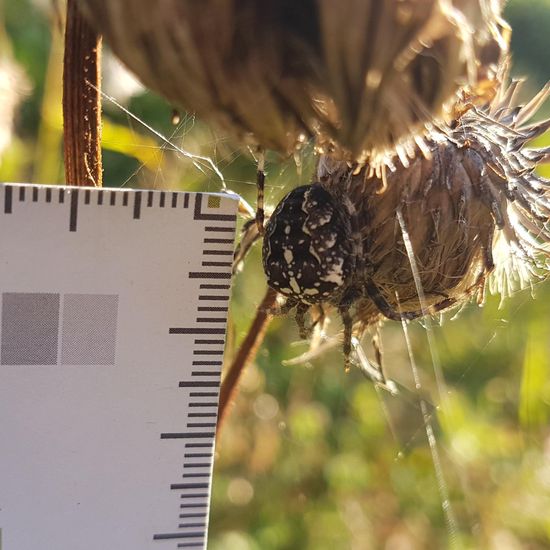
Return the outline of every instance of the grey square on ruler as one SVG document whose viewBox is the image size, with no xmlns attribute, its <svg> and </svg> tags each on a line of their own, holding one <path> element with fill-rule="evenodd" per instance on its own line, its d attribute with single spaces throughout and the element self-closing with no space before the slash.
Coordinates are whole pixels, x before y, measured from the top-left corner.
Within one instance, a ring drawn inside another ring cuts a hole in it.
<svg viewBox="0 0 550 550">
<path fill-rule="evenodd" d="M 57 365 L 58 326 L 60 298 L 59 294 L 41 293 L 2 293 L 2 300 L 1 365 Z"/>
<path fill-rule="evenodd" d="M 62 320 L 62 330 L 61 363 L 67 365 L 114 365 L 115 361 L 116 330 L 117 326 L 118 295 L 82 294 L 65 294 L 64 298 Z"/>
</svg>

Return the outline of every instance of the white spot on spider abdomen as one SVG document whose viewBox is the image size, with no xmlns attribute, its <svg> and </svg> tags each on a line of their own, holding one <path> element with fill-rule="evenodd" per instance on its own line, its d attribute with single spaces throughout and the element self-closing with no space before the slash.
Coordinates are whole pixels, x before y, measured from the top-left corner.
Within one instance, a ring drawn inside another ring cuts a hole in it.
<svg viewBox="0 0 550 550">
<path fill-rule="evenodd" d="M 291 263 L 293 260 L 293 253 L 291 249 L 289 248 L 285 248 L 284 251 L 283 255 L 285 260 L 287 264 L 291 264 Z"/>
</svg>

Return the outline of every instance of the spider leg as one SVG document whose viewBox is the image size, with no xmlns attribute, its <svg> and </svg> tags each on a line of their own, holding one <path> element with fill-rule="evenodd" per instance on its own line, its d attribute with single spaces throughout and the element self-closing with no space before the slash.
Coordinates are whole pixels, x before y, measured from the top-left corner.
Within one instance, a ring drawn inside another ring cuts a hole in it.
<svg viewBox="0 0 550 550">
<path fill-rule="evenodd" d="M 348 373 L 351 367 L 352 335 L 353 321 L 351 316 L 349 312 L 349 306 L 341 304 L 338 309 L 342 320 L 344 329 L 343 342 L 344 365 L 346 373 L 347 371 Z"/>
<path fill-rule="evenodd" d="M 308 339 L 311 335 L 312 327 L 306 326 L 306 314 L 310 307 L 310 305 L 302 302 L 299 302 L 296 306 L 296 310 L 295 319 L 299 329 L 300 338 L 304 339 Z"/>
<path fill-rule="evenodd" d="M 394 310 L 375 284 L 370 280 L 368 280 L 365 285 L 365 289 L 369 297 L 384 316 L 391 320 L 397 321 L 418 319 L 417 318 L 425 316 L 427 312 L 421 310 L 404 312 L 400 313 Z M 429 307 L 430 312 L 437 312 L 453 305 L 457 301 L 453 298 L 445 298 L 445 299 Z"/>
<path fill-rule="evenodd" d="M 257 196 L 256 225 L 258 233 L 261 237 L 264 233 L 264 220 L 265 216 L 264 205 L 264 197 L 265 177 L 264 168 L 265 160 L 263 150 L 260 150 L 258 157 L 257 172 L 256 178 Z"/>
</svg>

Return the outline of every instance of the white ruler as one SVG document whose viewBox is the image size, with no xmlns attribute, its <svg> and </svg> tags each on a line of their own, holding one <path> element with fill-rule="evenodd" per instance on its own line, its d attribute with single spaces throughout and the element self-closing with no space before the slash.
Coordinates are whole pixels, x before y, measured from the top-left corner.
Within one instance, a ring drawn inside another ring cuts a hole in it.
<svg viewBox="0 0 550 550">
<path fill-rule="evenodd" d="M 206 548 L 206 540 L 220 378 L 231 278 L 231 266 L 237 206 L 236 196 L 148 191 L 93 189 L 6 184 L 0 186 L 0 550 L 128 550 Z"/>
</svg>

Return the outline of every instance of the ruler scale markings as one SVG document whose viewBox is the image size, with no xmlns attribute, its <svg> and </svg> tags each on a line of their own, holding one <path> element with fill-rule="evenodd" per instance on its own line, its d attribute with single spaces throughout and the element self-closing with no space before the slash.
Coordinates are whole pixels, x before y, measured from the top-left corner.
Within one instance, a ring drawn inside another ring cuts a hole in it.
<svg viewBox="0 0 550 550">
<path fill-rule="evenodd" d="M 236 228 L 232 227 L 212 226 L 211 226 L 207 226 L 206 228 L 205 226 L 205 231 L 212 232 L 225 232 L 234 233 Z"/>
<path fill-rule="evenodd" d="M 201 499 L 208 498 L 208 493 L 185 493 L 180 495 L 180 499 L 188 500 L 195 499 Z"/>
<path fill-rule="evenodd" d="M 152 207 L 153 205 L 153 199 L 154 195 L 153 191 L 148 191 L 147 202 L 147 207 Z"/>
<path fill-rule="evenodd" d="M 228 301 L 230 297 L 229 296 L 215 295 L 199 295 L 198 298 L 199 300 L 208 301 Z"/>
<path fill-rule="evenodd" d="M 197 512 L 195 513 L 187 513 L 181 514 L 180 513 L 179 518 L 183 519 L 188 518 L 198 518 L 207 517 L 207 513 Z"/>
<path fill-rule="evenodd" d="M 221 349 L 220 351 L 214 350 L 196 350 L 192 352 L 195 355 L 223 355 L 223 351 Z"/>
<path fill-rule="evenodd" d="M 76 232 L 77 228 L 78 204 L 78 190 L 74 189 L 71 194 L 70 213 L 70 217 L 69 230 L 72 232 Z"/>
<path fill-rule="evenodd" d="M 219 383 L 215 382 L 207 381 L 181 381 L 178 386 L 183 388 L 190 387 L 200 387 L 209 388 L 207 387 L 215 388 L 219 388 Z M 200 406 L 195 404 L 190 404 L 190 406 Z M 214 405 L 217 406 L 217 404 Z"/>
<path fill-rule="evenodd" d="M 89 189 L 87 189 L 86 188 L 85 193 L 84 203 L 89 206 L 91 198 L 91 193 Z"/>
<path fill-rule="evenodd" d="M 140 219 L 141 209 L 141 194 L 140 190 L 135 192 L 134 201 L 134 205 L 133 218 L 136 219 Z"/>
<path fill-rule="evenodd" d="M 220 285 L 204 283 L 199 285 L 200 290 L 201 289 L 210 289 L 223 290 L 227 289 L 228 290 L 230 289 L 230 285 L 222 284 Z"/>
<path fill-rule="evenodd" d="M 231 279 L 231 273 L 219 272 L 208 272 L 203 271 L 199 272 L 190 272 L 188 276 L 191 279 L 199 278 L 197 279 Z"/>
<path fill-rule="evenodd" d="M 25 200 L 25 188 L 26 187 L 22 186 L 19 189 L 19 200 L 20 202 L 24 202 Z"/>
<path fill-rule="evenodd" d="M 209 468 L 210 466 L 210 462 L 205 463 L 201 463 L 199 462 L 197 463 L 190 463 L 184 464 L 184 468 Z"/>
<path fill-rule="evenodd" d="M 217 413 L 198 413 L 192 412 L 188 414 L 188 417 L 193 418 L 213 418 L 217 417 Z"/>
<path fill-rule="evenodd" d="M 225 334 L 225 329 L 213 328 L 207 327 L 201 328 L 203 327 L 173 327 L 169 329 L 169 334 L 196 334 L 200 335 L 205 334 L 203 335 L 214 334 Z"/>
<path fill-rule="evenodd" d="M 193 344 L 200 345 L 211 345 L 209 344 L 216 345 L 222 345 L 225 343 L 224 340 L 220 340 L 202 339 L 195 339 Z"/>
<path fill-rule="evenodd" d="M 32 201 L 34 202 L 38 202 L 38 189 L 37 187 L 33 187 L 32 190 Z"/>
<path fill-rule="evenodd" d="M 160 194 L 159 203 L 159 207 L 164 208 L 165 206 L 165 196 L 166 194 L 163 190 Z"/>
<path fill-rule="evenodd" d="M 99 190 L 97 193 L 97 205 L 99 206 L 103 205 L 103 190 Z"/>
<path fill-rule="evenodd" d="M 123 192 L 123 206 L 127 206 L 128 204 L 128 199 L 129 193 L 127 192 Z"/>
<path fill-rule="evenodd" d="M 203 242 L 206 244 L 233 244 L 233 239 L 215 238 L 205 238 Z"/>
<path fill-rule="evenodd" d="M 60 188 L 59 191 L 58 198 L 58 202 L 62 204 L 64 203 L 65 194 L 65 190 L 62 188 Z"/>
<path fill-rule="evenodd" d="M 183 456 L 186 458 L 209 458 L 213 457 L 213 454 L 211 453 L 187 453 Z"/>
<path fill-rule="evenodd" d="M 161 439 L 194 439 L 213 438 L 216 434 L 213 432 L 175 432 L 173 433 L 161 433 Z"/>
<path fill-rule="evenodd" d="M 232 262 L 228 262 L 210 261 L 203 261 L 201 265 L 204 267 L 230 267 L 232 266 Z"/>
<path fill-rule="evenodd" d="M 4 190 L 4 213 L 8 214 L 12 213 L 12 186 L 8 185 L 5 185 Z"/>
<path fill-rule="evenodd" d="M 188 208 L 189 204 L 189 194 L 187 193 L 185 193 L 184 197 L 184 201 L 183 206 L 184 208 Z"/>
<path fill-rule="evenodd" d="M 220 366 L 222 365 L 222 361 L 209 361 L 196 360 L 192 361 L 192 366 Z"/>
<path fill-rule="evenodd" d="M 210 472 L 193 472 L 191 473 L 186 473 L 182 474 L 182 478 L 185 479 L 198 479 L 209 478 L 210 476 Z"/>
<path fill-rule="evenodd" d="M 190 392 L 190 397 L 218 397 L 219 393 L 217 392 Z"/>
<path fill-rule="evenodd" d="M 110 194 L 110 204 L 111 206 L 115 206 L 116 204 L 116 193 L 115 191 L 111 191 Z"/>
<path fill-rule="evenodd" d="M 211 428 L 216 427 L 216 423 L 207 423 L 191 422 L 193 423 L 188 423 L 186 427 L 189 428 Z"/>
<path fill-rule="evenodd" d="M 46 187 L 46 201 L 47 203 L 51 203 L 52 199 L 52 190 L 49 186 L 47 189 Z M 23 190 L 24 191 L 24 187 L 22 187 Z M 23 199 L 24 197 L 24 193 L 23 194 Z"/>
<path fill-rule="evenodd" d="M 174 490 L 199 489 L 207 489 L 209 488 L 209 484 L 200 482 L 201 483 L 196 482 L 198 483 L 178 483 L 172 484 L 171 483 L 170 488 Z"/>
<path fill-rule="evenodd" d="M 202 548 L 202 544 L 200 543 L 179 543 L 177 546 L 177 548 Z"/>
<path fill-rule="evenodd" d="M 234 250 L 230 250 L 224 251 L 226 250 L 205 250 L 204 249 L 203 254 L 212 255 L 227 255 L 232 256 L 234 252 L 232 251 Z"/>
<path fill-rule="evenodd" d="M 172 193 L 172 194 L 172 200 L 171 207 L 176 209 L 177 205 L 178 194 L 175 192 Z"/>
<path fill-rule="evenodd" d="M 217 318 L 203 317 L 199 317 L 195 319 L 197 323 L 223 323 L 227 322 L 225 318 Z"/>
<path fill-rule="evenodd" d="M 185 446 L 187 448 L 210 448 L 212 447 L 212 443 L 186 443 Z"/>
<path fill-rule="evenodd" d="M 212 402 L 196 403 L 192 402 L 188 404 L 190 407 L 203 408 L 215 408 L 219 407 L 217 402 Z M 204 382 L 200 381 L 197 385 L 202 385 L 206 387 L 219 387 L 219 382 Z"/>
</svg>

